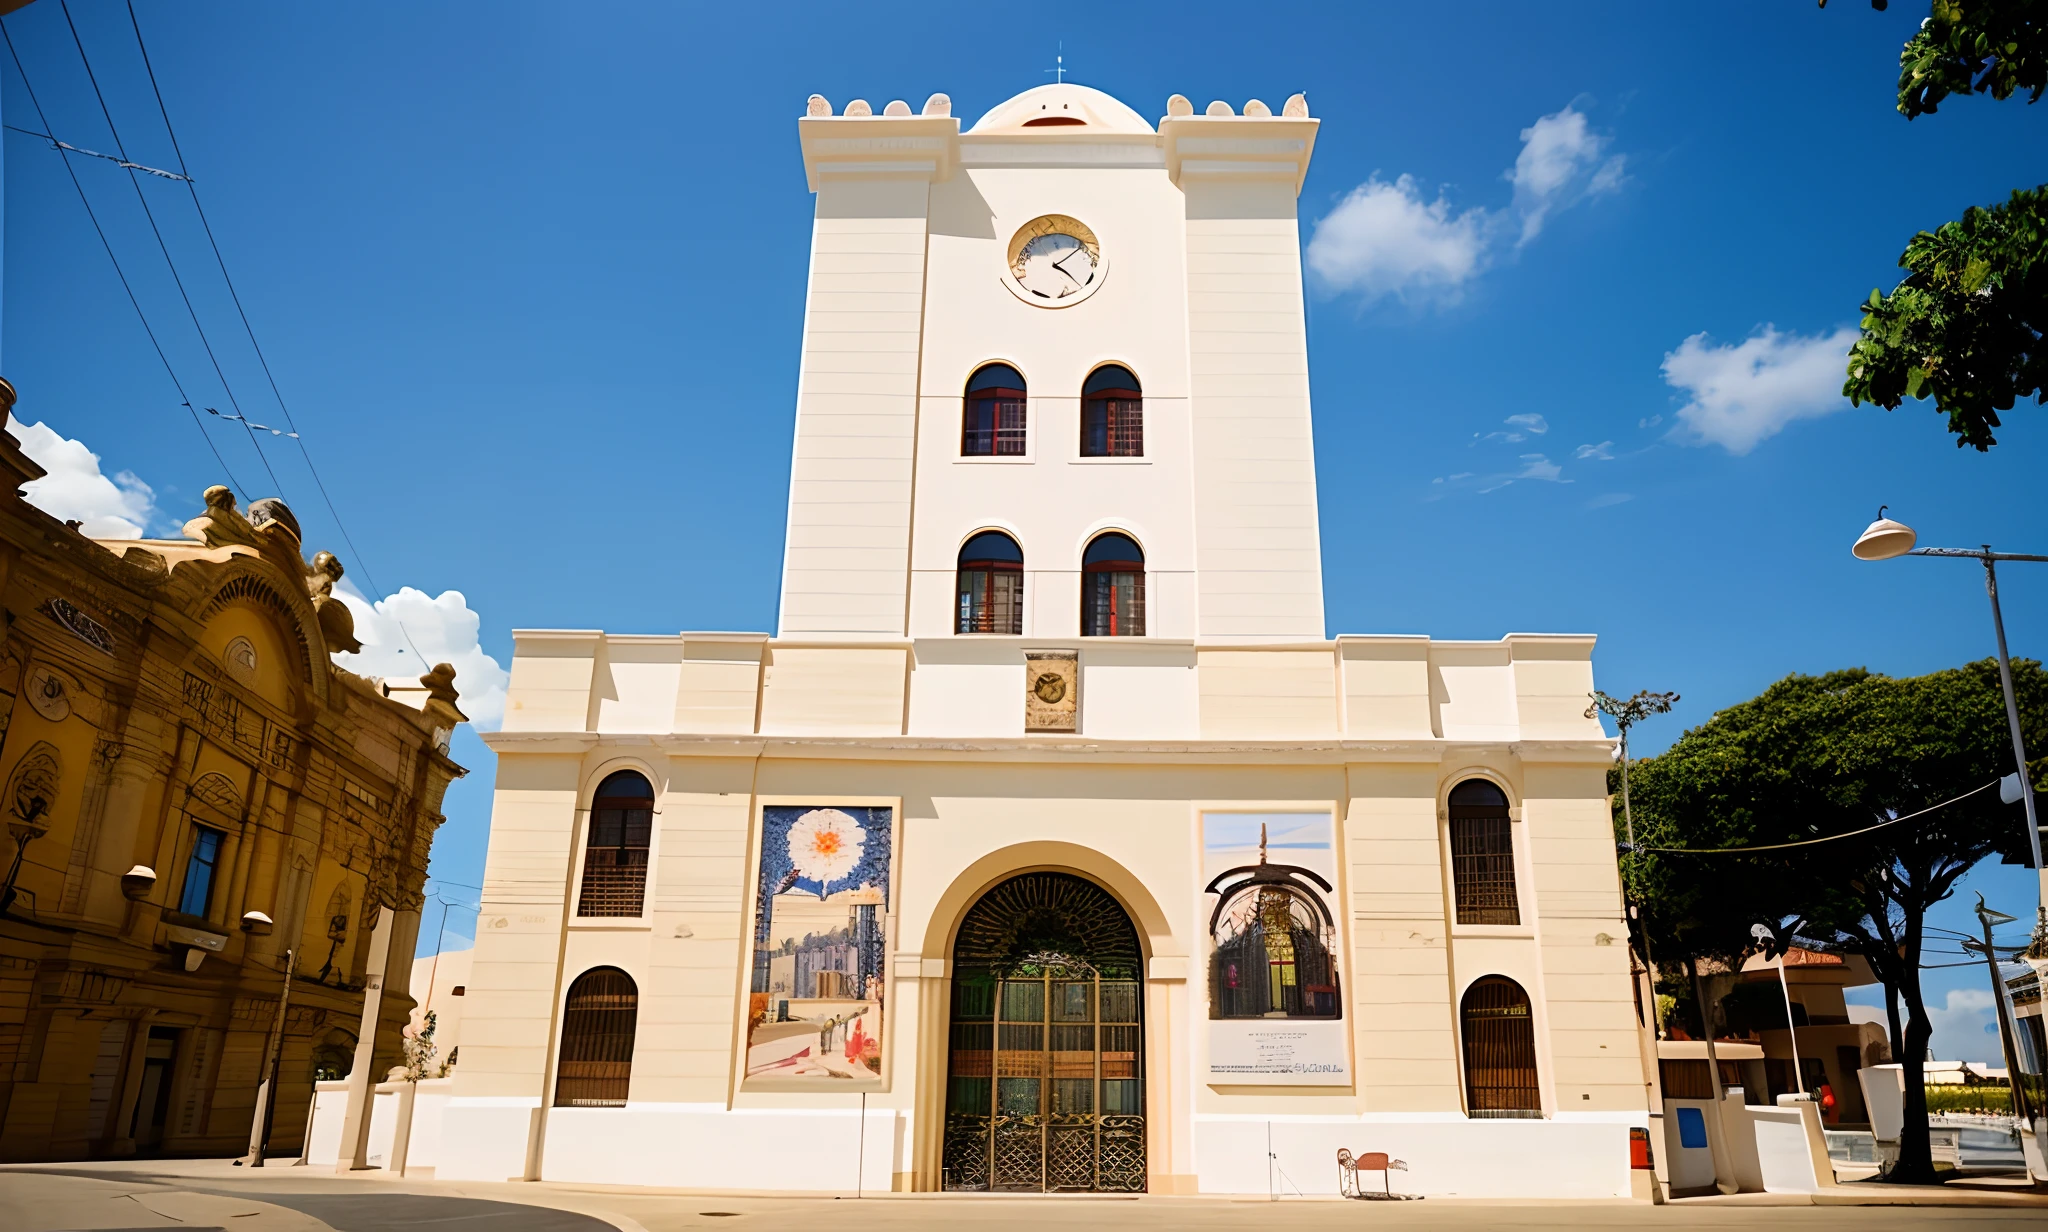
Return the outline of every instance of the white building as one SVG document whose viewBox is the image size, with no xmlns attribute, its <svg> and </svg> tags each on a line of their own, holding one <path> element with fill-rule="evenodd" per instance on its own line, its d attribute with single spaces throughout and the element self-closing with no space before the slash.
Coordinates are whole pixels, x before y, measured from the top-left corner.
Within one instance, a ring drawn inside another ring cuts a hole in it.
<svg viewBox="0 0 2048 1232">
<path fill-rule="evenodd" d="M 1592 637 L 1512 634 L 1491 643 L 1325 634 L 1296 200 L 1318 130 L 1302 99 L 1196 113 L 1177 95 L 1156 127 L 1107 94 L 1066 83 L 1024 92 L 963 130 L 940 95 L 918 113 L 812 99 L 798 136 L 816 206 L 779 626 L 776 634 L 518 632 L 478 937 L 438 1175 L 771 1190 L 1100 1189 L 1185 1193 L 1329 1192 L 1338 1147 L 1405 1158 L 1407 1187 L 1432 1194 L 1629 1195 L 1629 1126 L 1645 1124 L 1645 1093 L 1604 779 L 1613 745 L 1587 715 Z"/>
</svg>

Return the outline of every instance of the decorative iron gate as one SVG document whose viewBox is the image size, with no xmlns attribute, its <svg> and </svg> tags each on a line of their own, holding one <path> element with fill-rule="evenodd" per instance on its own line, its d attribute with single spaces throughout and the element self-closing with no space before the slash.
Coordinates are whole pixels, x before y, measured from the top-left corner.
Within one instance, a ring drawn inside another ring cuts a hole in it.
<svg viewBox="0 0 2048 1232">
<path fill-rule="evenodd" d="M 1142 993 L 1136 932 L 1119 905 L 1096 885 L 1067 874 L 1032 872 L 998 885 L 971 909 L 956 944 L 949 1049 L 946 1125 L 942 1164 L 947 1189 L 1142 1192 L 1146 1180 L 1142 1069 Z"/>
</svg>

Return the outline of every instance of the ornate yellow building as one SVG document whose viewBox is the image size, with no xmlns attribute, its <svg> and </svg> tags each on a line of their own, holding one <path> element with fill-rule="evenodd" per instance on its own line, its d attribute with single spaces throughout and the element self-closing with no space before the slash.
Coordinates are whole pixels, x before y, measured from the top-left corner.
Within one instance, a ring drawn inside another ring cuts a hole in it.
<svg viewBox="0 0 2048 1232">
<path fill-rule="evenodd" d="M 226 488 L 212 487 L 182 540 L 95 541 L 26 503 L 17 488 L 44 473 L 4 430 L 0 434 L 0 810 L 9 833 L 0 919 L 0 1160 L 64 1159 L 149 1153 L 240 1153 L 247 1145 L 267 1056 L 280 1052 L 271 1150 L 297 1149 L 314 1077 L 396 1064 L 409 998 L 384 997 L 373 1041 L 357 1041 L 366 987 L 380 968 L 399 991 L 406 986 L 429 852 L 446 786 L 465 771 L 446 752 L 459 713 L 452 669 L 442 664 L 415 686 L 364 679 L 331 664 L 331 653 L 358 649 L 348 609 L 330 592 L 342 569 L 327 552 L 304 561 L 297 522 L 281 500 L 258 500 L 243 514 Z M 274 1041 L 288 949 L 297 953 L 280 1046 Z M 0 425 L 16 394 L 0 380 Z"/>
</svg>

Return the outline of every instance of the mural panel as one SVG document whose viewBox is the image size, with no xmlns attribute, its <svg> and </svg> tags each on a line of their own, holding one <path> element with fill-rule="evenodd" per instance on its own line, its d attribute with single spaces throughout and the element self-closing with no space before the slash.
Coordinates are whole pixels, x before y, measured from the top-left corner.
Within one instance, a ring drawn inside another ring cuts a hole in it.
<svg viewBox="0 0 2048 1232">
<path fill-rule="evenodd" d="M 764 805 L 744 1078 L 744 1088 L 754 1090 L 827 1085 L 852 1090 L 881 1089 L 882 1039 L 884 1030 L 886 931 L 892 863 L 894 808 L 873 806 Z"/>
<path fill-rule="evenodd" d="M 1202 819 L 1209 961 L 1208 1070 L 1211 1084 L 1346 1085 L 1350 1080 L 1339 961 L 1337 867 L 1333 819 L 1328 811 L 1277 813 L 1204 812 Z"/>
</svg>

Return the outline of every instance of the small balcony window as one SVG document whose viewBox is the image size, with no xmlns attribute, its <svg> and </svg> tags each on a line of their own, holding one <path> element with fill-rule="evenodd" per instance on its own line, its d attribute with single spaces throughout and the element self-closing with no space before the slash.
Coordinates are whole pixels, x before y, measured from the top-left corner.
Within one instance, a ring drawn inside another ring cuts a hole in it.
<svg viewBox="0 0 2048 1232">
<path fill-rule="evenodd" d="M 1084 636 L 1143 636 L 1145 632 L 1145 576 L 1143 551 L 1129 536 L 1109 532 L 1092 539 L 1084 553 L 1082 631 Z"/>
<path fill-rule="evenodd" d="M 1027 452 L 1026 389 L 1023 377 L 1012 366 L 990 363 L 977 370 L 969 380 L 964 401 L 961 452 L 963 456 L 1022 456 Z"/>
<path fill-rule="evenodd" d="M 1142 394 L 1136 377 L 1123 367 L 1111 365 L 1096 369 L 1085 382 L 1083 391 L 1081 455 L 1085 457 L 1142 457 L 1144 453 Z"/>
</svg>

